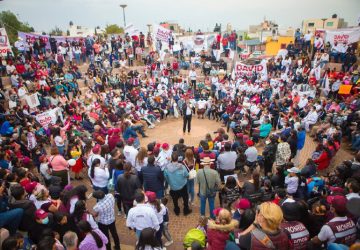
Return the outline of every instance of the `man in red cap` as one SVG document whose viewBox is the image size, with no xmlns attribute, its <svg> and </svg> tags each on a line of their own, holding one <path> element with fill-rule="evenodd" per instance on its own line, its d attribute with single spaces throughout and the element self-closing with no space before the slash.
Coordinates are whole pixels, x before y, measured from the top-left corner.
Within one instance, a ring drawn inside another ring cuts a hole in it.
<svg viewBox="0 0 360 250">
<path fill-rule="evenodd" d="M 246 164 L 250 169 L 250 171 L 253 171 L 256 166 L 257 159 L 258 155 L 258 152 L 255 146 L 254 147 L 254 143 L 252 140 L 248 140 L 247 139 L 246 144 L 249 147 L 245 150 L 246 160 Z"/>
<path fill-rule="evenodd" d="M 346 197 L 341 195 L 337 195 L 332 199 L 331 204 L 330 211 L 336 216 L 332 219 L 322 227 L 318 235 L 311 239 L 312 243 L 319 246 L 323 243 L 325 243 L 329 246 L 330 243 L 334 243 L 343 244 L 349 247 L 355 242 L 356 238 L 356 227 L 355 223 L 351 219 L 347 217 L 347 206 L 346 208 L 347 201 Z"/>
<path fill-rule="evenodd" d="M 92 154 L 88 157 L 87 164 L 89 167 L 89 172 L 90 170 L 91 165 L 92 167 L 92 163 L 95 159 L 99 159 L 100 161 L 100 167 L 105 167 L 106 162 L 105 158 L 100 155 L 101 153 L 101 146 L 98 144 L 97 144 L 93 147 L 92 152 Z"/>
<path fill-rule="evenodd" d="M 163 170 L 167 164 L 171 162 L 172 149 L 170 149 L 170 145 L 167 143 L 163 143 L 161 146 L 161 150 L 157 158 L 156 157 L 156 162 L 159 167 Z"/>
</svg>

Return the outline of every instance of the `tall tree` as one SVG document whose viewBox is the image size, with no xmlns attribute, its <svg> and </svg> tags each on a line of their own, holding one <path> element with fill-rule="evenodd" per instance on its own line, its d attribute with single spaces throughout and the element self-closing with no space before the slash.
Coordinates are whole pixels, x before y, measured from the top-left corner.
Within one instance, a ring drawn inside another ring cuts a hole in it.
<svg viewBox="0 0 360 250">
<path fill-rule="evenodd" d="M 31 27 L 28 23 L 22 22 L 18 19 L 16 15 L 10 11 L 2 11 L 0 14 L 0 26 L 6 28 L 7 33 L 11 44 L 13 44 L 18 38 L 18 31 L 27 32 L 34 32 L 34 28 Z"/>
<path fill-rule="evenodd" d="M 55 26 L 55 28 L 51 30 L 49 34 L 51 35 L 58 36 L 62 36 L 63 34 L 63 32 L 59 27 Z"/>
<path fill-rule="evenodd" d="M 116 24 L 110 24 L 112 25 L 107 25 L 105 28 L 105 33 L 108 34 L 119 34 L 124 33 L 124 29 L 121 27 L 120 27 Z"/>
</svg>

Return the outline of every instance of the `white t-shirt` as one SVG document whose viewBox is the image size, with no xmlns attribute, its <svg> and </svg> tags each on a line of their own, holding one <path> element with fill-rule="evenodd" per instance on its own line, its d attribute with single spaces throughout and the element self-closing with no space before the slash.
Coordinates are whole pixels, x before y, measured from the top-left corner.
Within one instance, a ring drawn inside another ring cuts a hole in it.
<svg viewBox="0 0 360 250">
<path fill-rule="evenodd" d="M 61 136 L 56 136 L 54 139 L 54 141 L 57 147 L 58 146 L 59 147 L 64 146 L 64 142 Z"/>
<path fill-rule="evenodd" d="M 146 156 L 143 161 L 143 163 L 141 163 L 137 160 L 135 160 L 135 169 L 139 172 L 141 171 L 142 167 L 144 167 L 148 165 L 148 159 Z"/>
<path fill-rule="evenodd" d="M 90 174 L 91 168 L 89 168 L 88 173 L 89 176 L 94 186 L 102 188 L 107 186 L 109 179 L 109 175 L 110 177 L 109 171 L 107 167 L 103 168 L 99 167 L 95 167 L 94 172 L 94 178 L 92 178 Z"/>
<path fill-rule="evenodd" d="M 126 161 L 131 163 L 134 168 L 135 165 L 135 159 L 138 153 L 138 149 L 137 151 L 133 146 L 126 145 L 123 150 Z"/>
<path fill-rule="evenodd" d="M 306 41 L 310 41 L 312 37 L 312 33 L 308 33 L 304 35 L 304 40 Z"/>
</svg>

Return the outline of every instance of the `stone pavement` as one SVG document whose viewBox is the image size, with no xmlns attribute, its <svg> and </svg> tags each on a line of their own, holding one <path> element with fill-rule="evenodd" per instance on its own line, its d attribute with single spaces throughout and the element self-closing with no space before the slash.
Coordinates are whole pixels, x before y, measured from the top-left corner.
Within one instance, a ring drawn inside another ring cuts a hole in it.
<svg viewBox="0 0 360 250">
<path fill-rule="evenodd" d="M 173 145 L 178 142 L 179 138 L 185 138 L 185 145 L 192 145 L 197 146 L 200 140 L 204 138 L 206 133 L 212 133 L 215 131 L 221 126 L 220 123 L 206 119 L 199 119 L 195 116 L 193 116 L 191 134 L 183 136 L 182 129 L 182 119 L 169 118 L 158 123 L 154 129 L 147 129 L 146 134 L 150 136 L 147 138 L 141 139 L 141 144 L 145 146 L 150 142 L 155 140 L 160 143 L 167 142 Z M 193 207 L 193 213 L 187 216 L 182 215 L 176 216 L 173 212 L 173 205 L 170 197 L 168 205 L 170 216 L 170 222 L 169 224 L 170 232 L 174 240 L 174 244 L 166 249 L 183 249 L 182 244 L 183 239 L 187 231 L 197 225 L 197 222 L 200 216 L 199 209 L 199 201 L 196 197 Z M 116 224 L 122 245 L 122 249 L 133 249 L 136 241 L 134 233 L 125 227 L 125 216 L 117 216 Z M 304 149 L 301 152 L 300 158 L 301 166 L 303 166 L 317 145 L 310 137 L 307 137 Z M 353 156 L 342 147 L 334 158 L 333 161 L 332 166 L 336 166 L 344 160 L 353 158 Z M 88 179 L 82 181 L 91 189 L 90 183 Z M 95 201 L 94 199 L 89 199 L 89 208 L 93 205 Z M 259 148 L 259 152 L 263 149 Z M 79 183 L 75 181 L 75 185 Z"/>
</svg>

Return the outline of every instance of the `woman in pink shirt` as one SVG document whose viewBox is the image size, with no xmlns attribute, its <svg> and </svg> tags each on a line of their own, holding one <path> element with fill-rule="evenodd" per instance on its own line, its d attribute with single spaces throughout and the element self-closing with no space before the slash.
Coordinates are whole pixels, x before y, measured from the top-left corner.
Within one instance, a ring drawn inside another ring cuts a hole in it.
<svg viewBox="0 0 360 250">
<path fill-rule="evenodd" d="M 61 185 L 64 187 L 69 184 L 68 181 L 68 163 L 63 156 L 59 154 L 59 151 L 57 147 L 53 146 L 50 151 L 51 155 L 52 156 L 48 157 L 49 167 L 52 171 L 52 175 L 60 177 L 62 181 L 61 180 Z"/>
<path fill-rule="evenodd" d="M 336 102 L 334 100 L 330 106 L 328 111 L 330 111 L 334 110 L 336 112 L 340 111 L 340 105 Z"/>
</svg>

